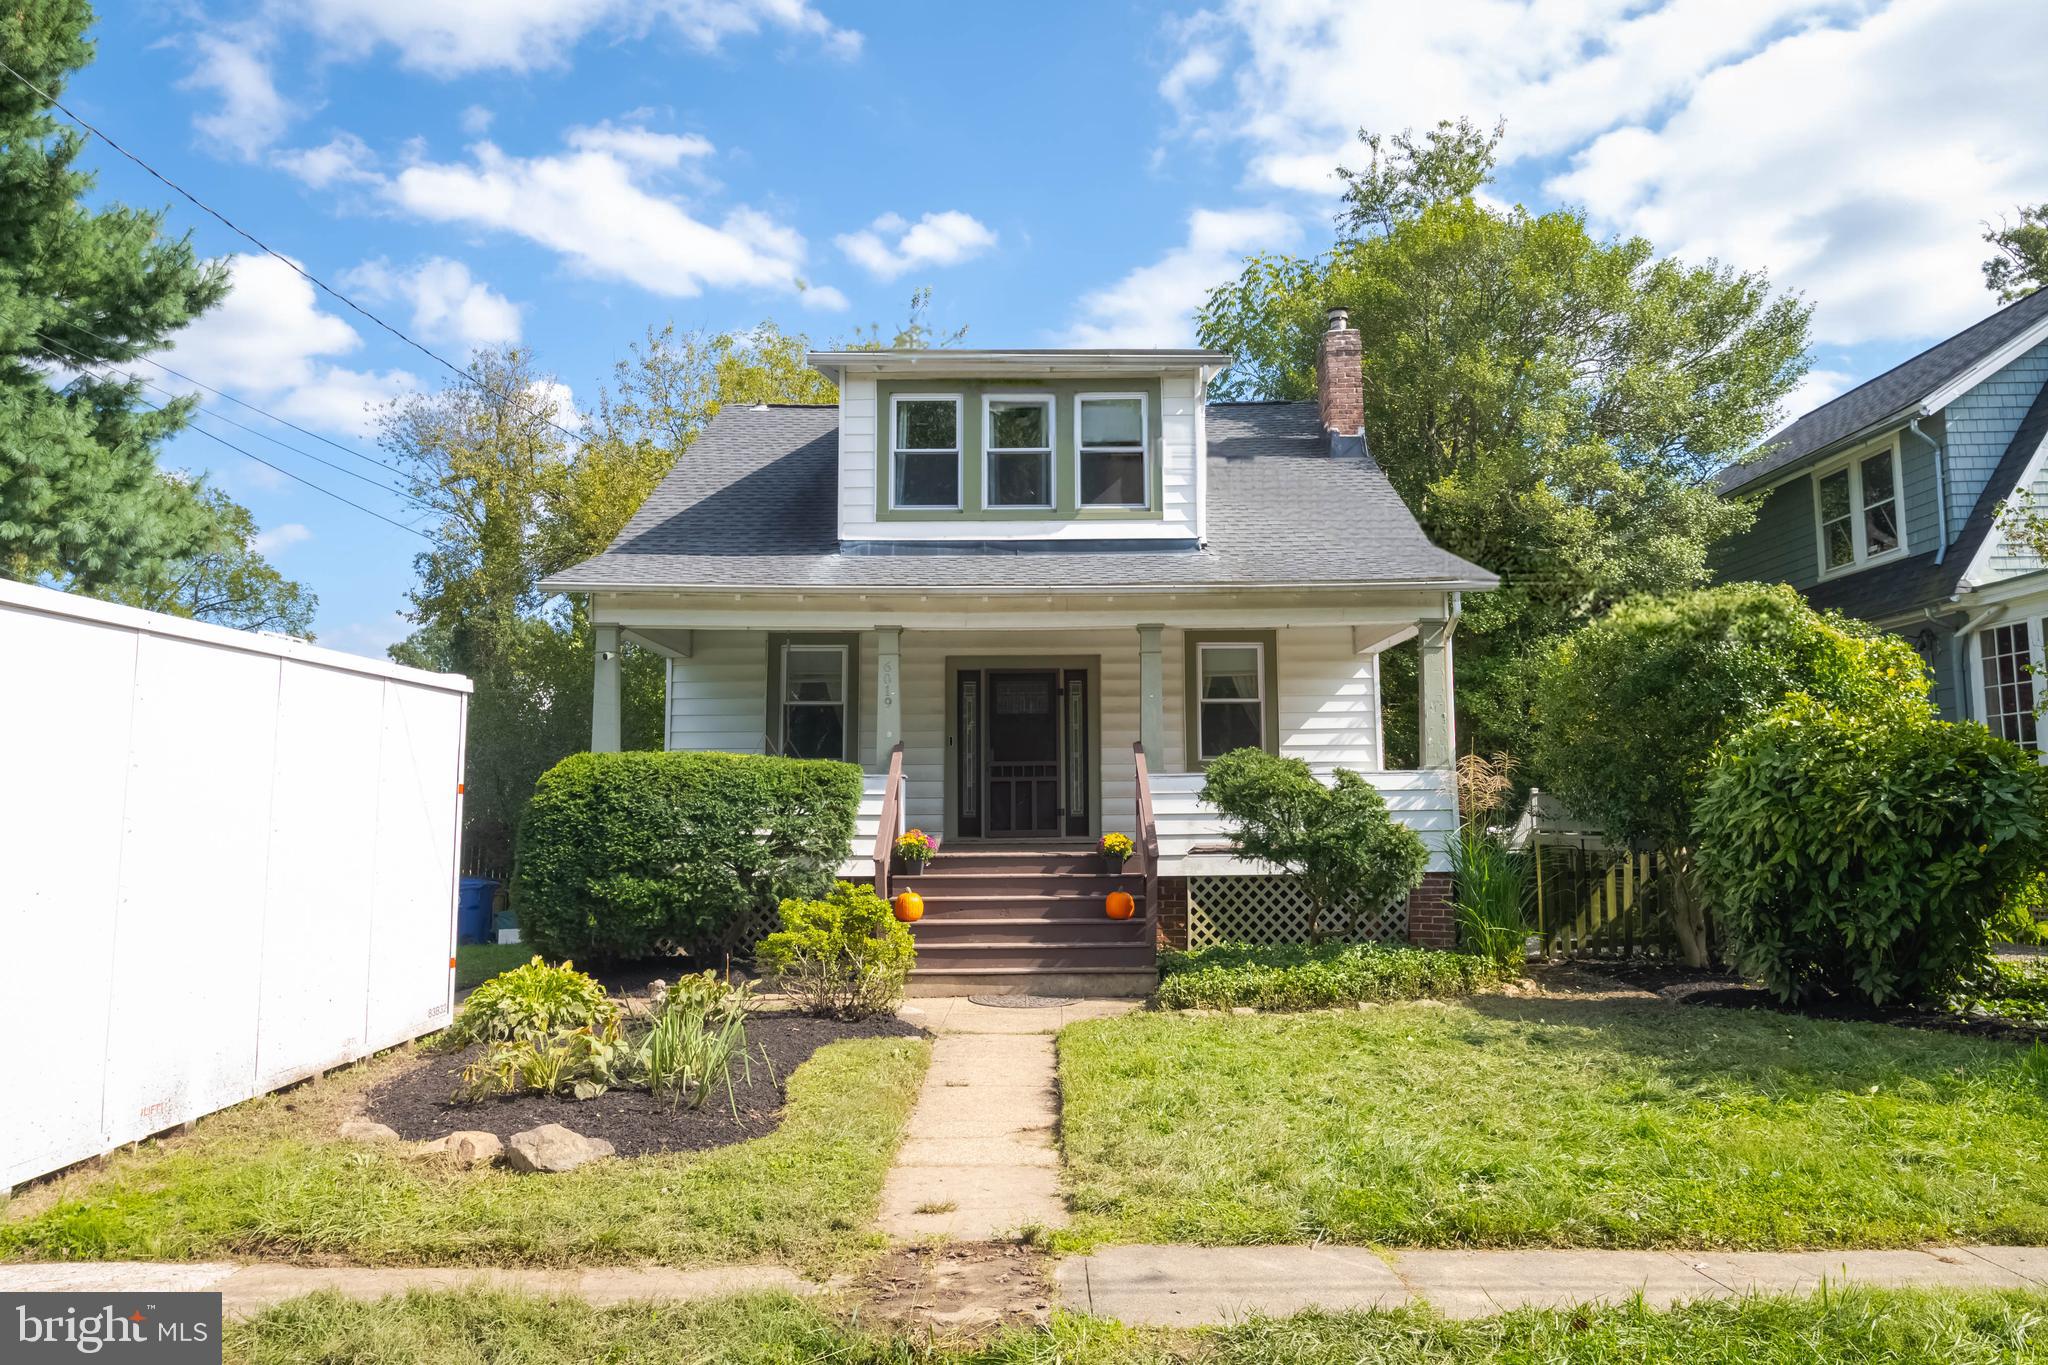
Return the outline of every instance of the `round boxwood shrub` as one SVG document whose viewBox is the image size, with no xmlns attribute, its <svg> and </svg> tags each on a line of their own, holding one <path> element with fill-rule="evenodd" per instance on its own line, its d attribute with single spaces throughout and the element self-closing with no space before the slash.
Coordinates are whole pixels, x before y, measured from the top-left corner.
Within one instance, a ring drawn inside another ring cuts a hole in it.
<svg viewBox="0 0 2048 1365">
<path fill-rule="evenodd" d="M 2025 751 L 1976 725 L 1943 723 L 1924 700 L 1902 697 L 1889 706 L 1850 711 L 1797 695 L 1730 739 L 1717 759 L 1696 807 L 1700 871 L 1735 962 L 1789 1002 L 1841 994 L 1877 1005 L 1939 999 L 1986 967 L 1994 919 L 2048 850 L 2048 773 Z"/>
<path fill-rule="evenodd" d="M 771 912 L 782 899 L 825 890 L 850 851 L 861 790 L 860 770 L 846 763 L 700 752 L 625 752 L 573 754 L 540 777 L 519 829 L 512 893 L 523 935 L 547 956 L 608 961 L 646 956 L 666 948 L 722 941 L 740 923 Z"/>
</svg>

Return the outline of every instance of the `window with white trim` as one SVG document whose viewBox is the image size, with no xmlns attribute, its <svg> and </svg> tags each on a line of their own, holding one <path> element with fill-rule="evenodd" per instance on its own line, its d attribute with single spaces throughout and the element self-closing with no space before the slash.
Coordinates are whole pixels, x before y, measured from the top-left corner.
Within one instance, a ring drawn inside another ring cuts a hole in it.
<svg viewBox="0 0 2048 1365">
<path fill-rule="evenodd" d="M 1204 762 L 1236 749 L 1264 747 L 1264 646 L 1260 643 L 1205 643 L 1198 644 L 1198 756 Z"/>
<path fill-rule="evenodd" d="M 1149 504 L 1148 425 L 1144 394 L 1101 394 L 1076 396 L 1077 502 L 1082 507 L 1146 508 Z"/>
<path fill-rule="evenodd" d="M 1054 504 L 1053 471 L 1053 399 L 1035 395 L 987 395 L 983 401 L 985 465 L 984 506 L 1049 510 Z"/>
<path fill-rule="evenodd" d="M 788 757 L 849 761 L 847 705 L 849 652 L 844 645 L 798 644 L 785 644 L 782 661 L 782 755 Z"/>
<path fill-rule="evenodd" d="M 906 509 L 957 509 L 961 504 L 961 399 L 957 396 L 899 395 L 892 400 L 891 506 Z"/>
<path fill-rule="evenodd" d="M 1848 571 L 1900 551 L 1903 547 L 1900 495 L 1901 476 L 1898 446 L 1894 443 L 1879 450 L 1861 455 L 1815 475 L 1820 564 L 1822 575 Z"/>
<path fill-rule="evenodd" d="M 1994 734 L 2032 749 L 2038 749 L 2033 657 L 2030 625 L 2025 621 L 1981 630 L 1978 634 L 1984 701 L 1984 723 Z"/>
</svg>

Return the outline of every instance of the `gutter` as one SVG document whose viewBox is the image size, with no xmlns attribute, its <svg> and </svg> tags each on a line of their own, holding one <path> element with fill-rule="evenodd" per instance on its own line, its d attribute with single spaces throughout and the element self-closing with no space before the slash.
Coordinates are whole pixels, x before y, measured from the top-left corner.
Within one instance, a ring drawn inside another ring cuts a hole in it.
<svg viewBox="0 0 2048 1365">
<path fill-rule="evenodd" d="M 1210 592 L 1353 592 L 1377 590 L 1444 591 L 1459 595 L 1464 591 L 1494 591 L 1500 580 L 1388 580 L 1293 582 L 1204 582 L 1180 584 L 1070 584 L 1061 586 L 1020 588 L 1014 582 L 973 585 L 866 584 L 860 585 L 689 583 L 647 583 L 561 582 L 543 579 L 536 585 L 542 592 L 563 593 L 681 594 L 690 593 L 725 595 L 790 594 L 825 597 L 926 596 L 979 596 L 996 595 L 1029 597 L 1075 595 L 1147 596 Z"/>
<path fill-rule="evenodd" d="M 1927 414 L 1923 412 L 1910 419 L 1907 429 L 1933 449 L 1935 464 L 1935 486 L 1938 522 L 1938 544 L 1934 563 L 1937 567 L 1943 563 L 1950 543 L 1945 450 L 1943 444 L 1928 436 L 1920 427 L 1921 418 Z"/>
</svg>

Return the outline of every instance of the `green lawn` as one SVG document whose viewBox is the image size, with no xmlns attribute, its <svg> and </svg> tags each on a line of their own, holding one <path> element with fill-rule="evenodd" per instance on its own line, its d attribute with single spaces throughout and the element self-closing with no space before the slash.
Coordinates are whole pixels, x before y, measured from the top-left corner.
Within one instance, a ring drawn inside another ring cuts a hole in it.
<svg viewBox="0 0 2048 1365">
<path fill-rule="evenodd" d="M 381 1058 L 351 1080 L 262 1098 L 202 1122 L 195 1136 L 113 1160 L 103 1176 L 69 1179 L 52 1202 L 0 1224 L 0 1259 L 337 1258 L 361 1264 L 512 1264 L 561 1265 L 778 1261 L 809 1272 L 841 1269 L 882 1244 L 870 1227 L 884 1178 L 929 1057 L 928 1045 L 916 1039 L 871 1039 L 832 1043 L 791 1074 L 786 1122 L 772 1135 L 713 1151 L 601 1162 L 569 1174 L 538 1177 L 496 1169 L 465 1171 L 325 1138 L 357 1088 L 404 1058 Z"/>
<path fill-rule="evenodd" d="M 1782 1248 L 1912 1245 L 1942 1239 L 2048 1244 L 2048 1052 L 1915 1030 L 1699 1007 L 1489 996 L 1455 1004 L 1400 1004 L 1347 1012 L 1255 1017 L 1140 1014 L 1071 1026 L 1060 1035 L 1064 1150 L 1076 1221 L 1062 1242 L 1253 1244 L 1317 1240 L 1415 1246 L 1554 1246 Z"/>
<path fill-rule="evenodd" d="M 2048 1295 L 1836 1291 L 1825 1297 L 1696 1304 L 1662 1313 L 1635 1306 L 1567 1312 L 1525 1311 L 1482 1321 L 1450 1323 L 1413 1311 L 1255 1321 L 1217 1331 L 1135 1331 L 1097 1320 L 1061 1317 L 1045 1330 L 1012 1329 L 977 1342 L 847 1325 L 845 1318 L 789 1297 L 762 1296 L 683 1306 L 628 1305 L 612 1308 L 482 1293 L 420 1294 L 368 1305 L 324 1295 L 289 1302 L 228 1330 L 226 1359 L 248 1365 L 416 1365 L 553 1365 L 568 1361 L 632 1361 L 639 1365 L 829 1361 L 837 1365 L 1437 1365 L 1500 1361 L 1510 1365 L 1659 1365 L 1842 1365 L 1864 1361 L 1937 1362 L 1953 1365 L 2041 1360 L 2048 1349 Z"/>
<path fill-rule="evenodd" d="M 528 961 L 536 952 L 530 944 L 459 944 L 456 951 L 457 962 L 455 987 L 458 991 L 473 988 L 488 979 Z"/>
</svg>

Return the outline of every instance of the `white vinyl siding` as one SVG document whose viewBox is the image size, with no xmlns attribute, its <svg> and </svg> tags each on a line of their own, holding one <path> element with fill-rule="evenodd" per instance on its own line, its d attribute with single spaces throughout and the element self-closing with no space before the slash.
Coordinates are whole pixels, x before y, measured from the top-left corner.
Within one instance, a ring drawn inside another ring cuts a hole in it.
<svg viewBox="0 0 2048 1365">
<path fill-rule="evenodd" d="M 668 660 L 667 695 L 667 748 L 674 750 L 706 750 L 753 754 L 764 753 L 767 743 L 768 691 L 768 633 L 741 631 L 695 631 L 692 637 L 692 655 Z M 859 651 L 860 681 L 856 689 L 860 713 L 856 737 L 862 764 L 872 764 L 874 741 L 873 693 L 876 655 L 872 636 L 863 635 Z"/>
</svg>

